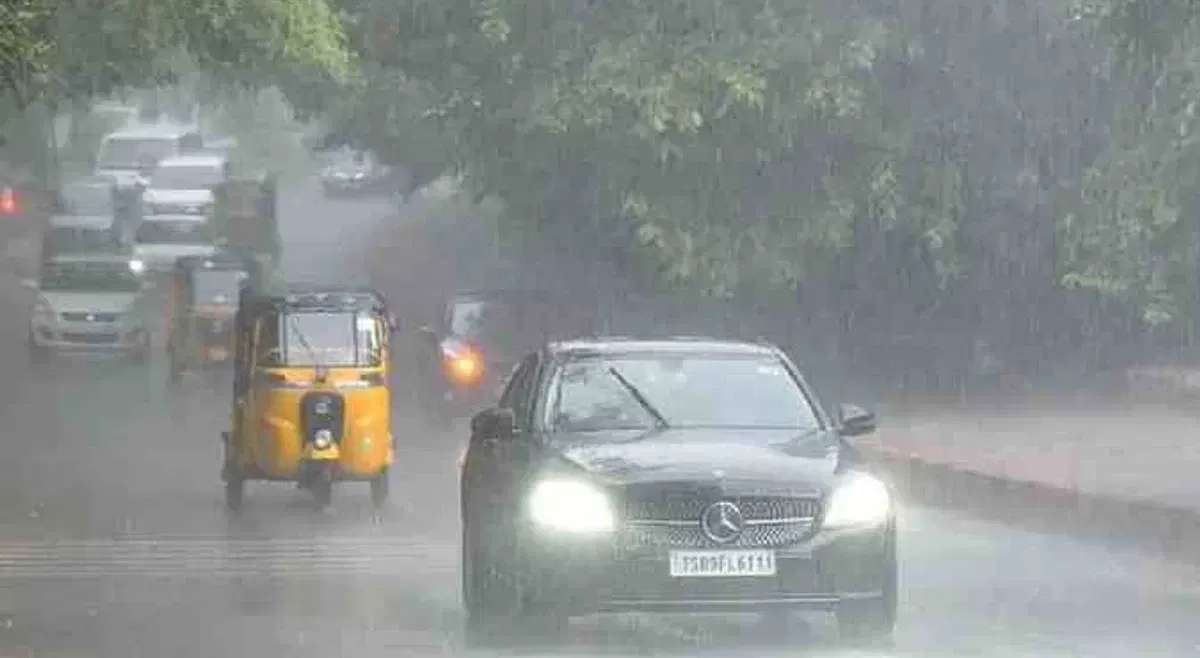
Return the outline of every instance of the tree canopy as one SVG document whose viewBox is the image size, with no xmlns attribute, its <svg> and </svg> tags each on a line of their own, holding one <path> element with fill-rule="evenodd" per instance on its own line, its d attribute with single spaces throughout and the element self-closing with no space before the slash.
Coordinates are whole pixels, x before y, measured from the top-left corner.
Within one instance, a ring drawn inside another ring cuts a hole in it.
<svg viewBox="0 0 1200 658">
<path fill-rule="evenodd" d="M 170 78 L 176 73 L 171 66 L 184 56 L 225 83 L 258 85 L 292 81 L 291 91 L 306 101 L 312 101 L 314 83 L 323 79 L 343 81 L 355 75 L 356 66 L 347 45 L 339 16 L 324 0 L 254 0 L 230 3 L 223 0 L 67 0 L 51 3 L 44 0 L 21 0 L 0 11 L 5 89 L 22 105 L 44 98 L 59 99 L 90 96 Z"/>
</svg>

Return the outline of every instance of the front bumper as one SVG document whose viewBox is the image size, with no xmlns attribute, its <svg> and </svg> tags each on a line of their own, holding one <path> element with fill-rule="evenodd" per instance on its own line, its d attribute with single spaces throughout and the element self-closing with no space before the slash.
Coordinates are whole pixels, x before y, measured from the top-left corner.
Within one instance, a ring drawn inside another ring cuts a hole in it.
<svg viewBox="0 0 1200 658">
<path fill-rule="evenodd" d="M 568 610 L 570 614 L 645 611 L 670 612 L 732 612 L 779 608 L 832 610 L 845 601 L 881 600 L 895 572 L 893 532 L 889 526 L 819 533 L 803 543 L 774 549 L 775 575 L 766 576 L 672 577 L 668 548 L 632 551 L 614 550 L 611 538 L 592 542 L 564 538 L 556 540 L 547 538 L 525 543 L 527 552 L 522 558 L 536 602 Z"/>
<path fill-rule="evenodd" d="M 131 328 L 118 326 L 98 327 L 64 326 L 32 325 L 30 335 L 31 344 L 38 348 L 56 352 L 103 353 L 125 353 L 136 352 L 146 349 L 149 344 L 149 332 L 144 328 Z"/>
</svg>

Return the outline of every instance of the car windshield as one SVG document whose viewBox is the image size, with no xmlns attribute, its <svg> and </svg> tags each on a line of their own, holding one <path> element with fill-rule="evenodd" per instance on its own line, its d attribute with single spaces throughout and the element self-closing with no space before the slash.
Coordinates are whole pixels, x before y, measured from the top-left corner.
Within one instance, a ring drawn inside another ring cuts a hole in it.
<svg viewBox="0 0 1200 658">
<path fill-rule="evenodd" d="M 193 298 L 197 304 L 227 304 L 237 300 L 241 283 L 246 277 L 246 273 L 239 270 L 198 270 L 193 275 Z"/>
<path fill-rule="evenodd" d="M 648 429 L 663 425 L 675 428 L 789 429 L 806 430 L 820 425 L 810 401 L 786 367 L 776 357 L 746 356 L 659 354 L 582 359 L 564 364 L 555 375 L 549 411 L 549 425 L 554 431 L 577 432 Z"/>
<path fill-rule="evenodd" d="M 354 171 L 369 168 L 371 161 L 368 155 L 362 152 L 342 149 L 331 153 L 325 158 L 327 167 L 334 170 L 343 171 Z"/>
<path fill-rule="evenodd" d="M 104 229 L 91 229 L 60 227 L 49 230 L 43 237 L 43 249 L 48 252 L 57 254 L 68 253 L 113 252 L 118 251 L 119 245 L 112 232 Z"/>
<path fill-rule="evenodd" d="M 210 188 L 220 183 L 222 179 L 222 171 L 220 167 L 208 166 L 171 166 L 157 168 L 152 175 L 149 184 L 149 188 L 163 190 L 198 190 Z"/>
<path fill-rule="evenodd" d="M 215 238 L 211 226 L 207 221 L 187 220 L 168 220 L 156 219 L 142 222 L 136 232 L 136 241 L 141 244 L 205 245 L 211 244 Z"/>
<path fill-rule="evenodd" d="M 73 185 L 65 187 L 62 196 L 64 214 L 97 216 L 110 215 L 114 213 L 112 193 L 111 189 L 105 185 Z"/>
<path fill-rule="evenodd" d="M 141 281 L 129 268 L 127 264 L 113 263 L 54 264 L 42 270 L 38 288 L 43 291 L 76 292 L 130 293 L 141 291 Z"/>
<path fill-rule="evenodd" d="M 99 151 L 97 161 L 101 167 L 138 169 L 148 162 L 156 162 L 177 153 L 178 140 L 172 137 L 162 137 L 138 138 L 112 138 L 105 141 Z"/>
<path fill-rule="evenodd" d="M 369 314 L 345 312 L 293 312 L 281 316 L 279 332 L 283 337 L 279 350 L 273 350 L 277 365 L 300 367 L 375 367 L 380 365 L 382 357 L 382 329 L 379 319 Z"/>
</svg>

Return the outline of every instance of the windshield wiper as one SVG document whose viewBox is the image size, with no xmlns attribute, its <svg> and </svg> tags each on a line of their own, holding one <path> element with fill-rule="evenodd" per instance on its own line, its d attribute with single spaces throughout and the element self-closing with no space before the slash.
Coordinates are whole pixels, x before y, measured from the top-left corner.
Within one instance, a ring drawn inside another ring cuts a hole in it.
<svg viewBox="0 0 1200 658">
<path fill-rule="evenodd" d="M 327 369 L 318 357 L 315 350 L 311 345 L 302 331 L 294 315 L 289 315 L 289 321 L 293 332 L 297 340 L 306 351 L 313 365 L 315 379 L 319 381 L 324 379 Z"/>
<path fill-rule="evenodd" d="M 658 410 L 644 395 L 639 389 L 626 378 L 614 367 L 609 367 L 608 372 L 638 403 L 654 420 L 658 430 L 664 430 L 669 428 L 670 426 L 664 416 Z"/>
</svg>

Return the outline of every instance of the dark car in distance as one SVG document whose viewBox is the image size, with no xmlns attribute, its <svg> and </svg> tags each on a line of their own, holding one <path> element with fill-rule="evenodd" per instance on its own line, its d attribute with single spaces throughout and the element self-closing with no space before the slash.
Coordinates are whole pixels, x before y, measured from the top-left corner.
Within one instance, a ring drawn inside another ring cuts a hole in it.
<svg viewBox="0 0 1200 658">
<path fill-rule="evenodd" d="M 773 345 L 700 339 L 662 340 L 594 339 L 549 344 L 523 357 L 496 406 L 475 415 L 461 473 L 462 587 L 472 637 L 561 624 L 569 616 L 603 612 L 720 612 L 821 610 L 835 613 L 843 641 L 887 642 L 892 637 L 897 607 L 896 511 L 890 487 L 864 466 L 847 439 L 874 431 L 875 417 L 857 406 L 843 404 L 834 415 L 822 407 L 795 365 Z"/>
</svg>

